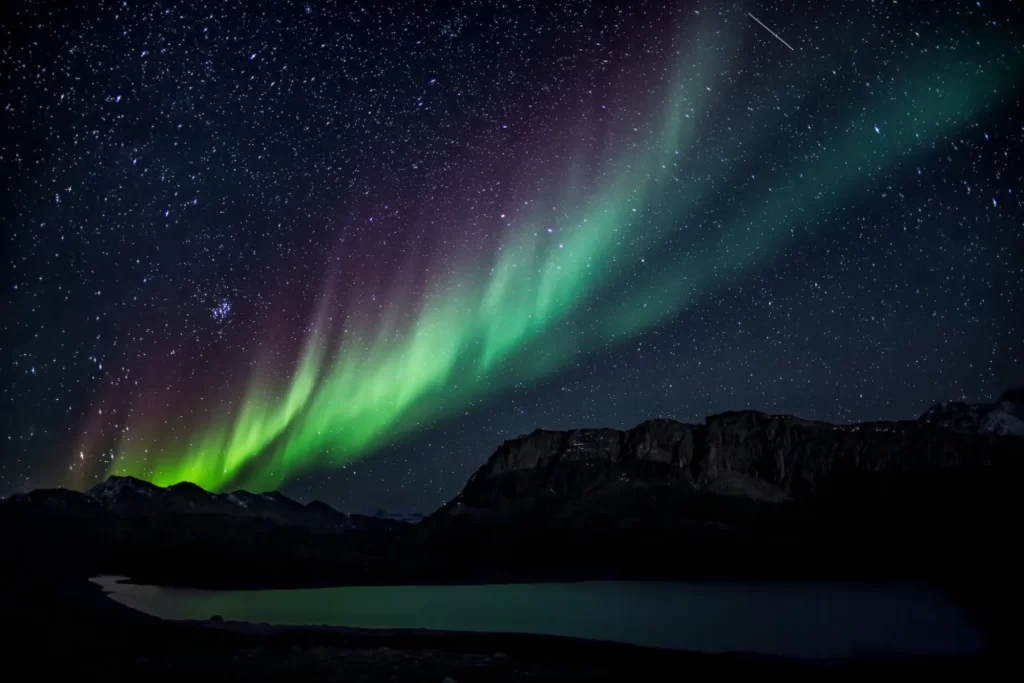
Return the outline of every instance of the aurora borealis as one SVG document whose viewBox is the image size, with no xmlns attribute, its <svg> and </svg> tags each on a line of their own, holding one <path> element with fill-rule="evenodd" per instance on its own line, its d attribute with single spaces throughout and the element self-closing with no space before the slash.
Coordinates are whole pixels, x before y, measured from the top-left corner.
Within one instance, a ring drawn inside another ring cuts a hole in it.
<svg viewBox="0 0 1024 683">
<path fill-rule="evenodd" d="M 33 80 L 19 70 L 7 83 L 16 106 L 6 125 L 25 133 L 4 156 L 34 170 L 17 174 L 12 303 L 24 322 L 7 328 L 10 363 L 8 440 L 22 452 L 45 440 L 36 461 L 5 465 L 5 486 L 18 487 L 25 476 L 81 484 L 108 473 L 131 474 L 165 485 L 188 479 L 212 490 L 306 485 L 358 506 L 383 498 L 402 508 L 449 496 L 500 440 L 535 427 L 622 426 L 657 415 L 697 420 L 703 412 L 752 406 L 837 420 L 911 416 L 923 401 L 996 392 L 1022 375 L 1020 336 L 1010 321 L 1019 310 L 1021 246 L 1020 77 L 1024 56 L 1015 23 L 987 7 L 811 9 L 748 3 L 615 6 L 589 3 L 497 9 L 474 6 L 347 10 L 301 3 L 283 10 L 183 5 L 157 17 L 126 8 L 124 37 L 89 22 L 76 29 L 73 51 L 42 54 L 22 38 L 8 64 L 60 64 Z M 73 108 L 28 120 L 32 109 L 65 86 Z M 473 447 L 456 457 L 423 453 L 441 439 Z M 103 77 L 88 85 L 69 85 L 82 63 Z M 750 10 L 795 48 L 790 51 L 746 16 Z M 46 440 L 23 428 L 46 422 Z"/>
</svg>

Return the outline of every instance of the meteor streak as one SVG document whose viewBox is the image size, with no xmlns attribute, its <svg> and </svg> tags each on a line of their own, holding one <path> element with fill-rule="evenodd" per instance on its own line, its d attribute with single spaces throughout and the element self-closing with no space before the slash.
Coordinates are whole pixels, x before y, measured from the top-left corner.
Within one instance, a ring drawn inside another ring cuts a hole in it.
<svg viewBox="0 0 1024 683">
<path fill-rule="evenodd" d="M 755 21 L 767 30 L 776 38 L 791 50 L 795 49 L 785 41 L 776 33 L 753 15 L 753 14 L 748 12 L 748 15 Z"/>
</svg>

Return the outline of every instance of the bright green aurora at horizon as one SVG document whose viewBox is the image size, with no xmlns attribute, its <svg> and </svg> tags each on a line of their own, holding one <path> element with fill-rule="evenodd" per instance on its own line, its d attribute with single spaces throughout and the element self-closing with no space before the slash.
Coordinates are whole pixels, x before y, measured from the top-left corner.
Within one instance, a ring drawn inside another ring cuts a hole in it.
<svg viewBox="0 0 1024 683">
<path fill-rule="evenodd" d="M 517 219 L 488 264 L 465 263 L 456 276 L 433 282 L 409 323 L 392 303 L 376 326 L 351 326 L 337 336 L 330 328 L 328 296 L 319 303 L 313 325 L 289 383 L 281 388 L 256 371 L 237 407 L 198 427 L 186 444 L 125 434 L 112 472 L 146 478 L 161 486 L 188 480 L 212 490 L 238 486 L 265 490 L 311 469 L 339 466 L 476 402 L 497 396 L 516 382 L 541 380 L 580 358 L 628 340 L 663 323 L 701 297 L 772 258 L 780 249 L 824 223 L 832 211 L 873 192 L 876 174 L 911 161 L 1000 99 L 1013 82 L 1013 65 L 1000 72 L 969 68 L 963 55 L 931 55 L 880 76 L 897 82 L 889 90 L 900 95 L 848 103 L 842 136 L 819 139 L 820 153 L 780 159 L 782 168 L 727 210 L 711 203 L 731 169 L 700 174 L 704 180 L 681 183 L 678 170 L 697 158 L 695 143 L 703 134 L 702 117 L 729 76 L 725 60 L 739 44 L 696 30 L 690 36 L 645 125 L 617 139 L 612 157 L 593 160 L 580 148 L 576 164 L 562 171 L 555 218 L 536 209 Z M 705 210 L 721 224 L 714 238 L 687 242 L 686 223 Z M 734 151 L 757 144 L 761 130 L 732 130 L 732 139 L 716 143 Z M 598 165 L 604 172 L 588 177 L 578 169 Z M 557 238 L 544 228 L 557 219 Z M 992 55 L 978 47 L 977 62 Z"/>
</svg>

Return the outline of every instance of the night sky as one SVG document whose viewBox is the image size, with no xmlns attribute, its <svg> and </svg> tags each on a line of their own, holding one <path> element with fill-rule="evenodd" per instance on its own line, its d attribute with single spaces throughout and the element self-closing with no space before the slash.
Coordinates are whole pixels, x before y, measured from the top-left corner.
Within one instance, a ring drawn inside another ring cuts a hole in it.
<svg viewBox="0 0 1024 683">
<path fill-rule="evenodd" d="M 840 422 L 914 418 L 939 399 L 989 400 L 1024 378 L 1024 105 L 1024 2 L 994 2 L 489 2 L 33 2 L 18 0 L 4 19 L 0 72 L 3 256 L 8 272 L 0 365 L 3 407 L 0 494 L 44 486 L 86 487 L 113 472 L 165 483 L 189 479 L 211 489 L 271 489 L 353 510 L 429 511 L 453 496 L 501 441 L 539 428 L 628 427 L 654 416 L 700 422 L 707 413 L 749 408 Z"/>
</svg>

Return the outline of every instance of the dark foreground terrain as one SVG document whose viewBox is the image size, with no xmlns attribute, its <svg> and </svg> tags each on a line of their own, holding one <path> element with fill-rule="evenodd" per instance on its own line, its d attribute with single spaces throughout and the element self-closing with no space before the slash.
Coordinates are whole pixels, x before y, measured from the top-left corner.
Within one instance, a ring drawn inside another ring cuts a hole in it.
<svg viewBox="0 0 1024 683">
<path fill-rule="evenodd" d="M 0 500 L 0 532 L 4 541 L 4 605 L 18 633 L 20 657 L 52 666 L 67 664 L 108 676 L 194 671 L 258 680 L 278 677 L 333 680 L 651 680 L 706 666 L 716 672 L 806 671 L 820 667 L 762 658 L 709 656 L 545 637 L 297 628 L 255 628 L 238 625 L 161 622 L 115 605 L 85 579 L 98 574 L 129 576 L 140 582 L 198 586 L 249 587 L 632 578 L 724 577 L 907 581 L 939 583 L 966 609 L 988 638 L 990 655 L 976 660 L 862 660 L 844 668 L 976 669 L 1015 649 L 1009 596 L 1015 593 L 1017 493 L 1024 471 L 1024 392 L 1015 389 L 989 405 L 938 404 L 913 421 L 837 425 L 748 411 L 712 415 L 701 425 L 654 419 L 628 430 L 537 431 L 502 444 L 453 500 L 419 523 L 345 514 L 317 501 L 303 505 L 277 492 L 212 494 L 187 482 L 164 488 L 131 478 L 113 477 L 85 492 L 43 489 Z"/>
<path fill-rule="evenodd" d="M 501 681 L 645 681 L 678 680 L 696 675 L 784 676 L 810 680 L 839 677 L 861 677 L 881 672 L 912 675 L 977 675 L 995 671 L 998 663 L 994 655 L 966 658 L 862 658 L 851 662 L 813 663 L 750 655 L 712 655 L 547 636 L 419 631 L 366 630 L 322 627 L 282 627 L 224 622 L 170 622 L 143 615 L 109 600 L 96 585 L 85 583 L 54 583 L 41 581 L 6 591 L 3 597 L 8 623 L 18 625 L 5 643 L 8 663 L 16 671 L 31 671 L 50 676 L 71 674 L 85 680 L 167 680 L 326 681 L 421 681 L 435 683 Z"/>
</svg>

